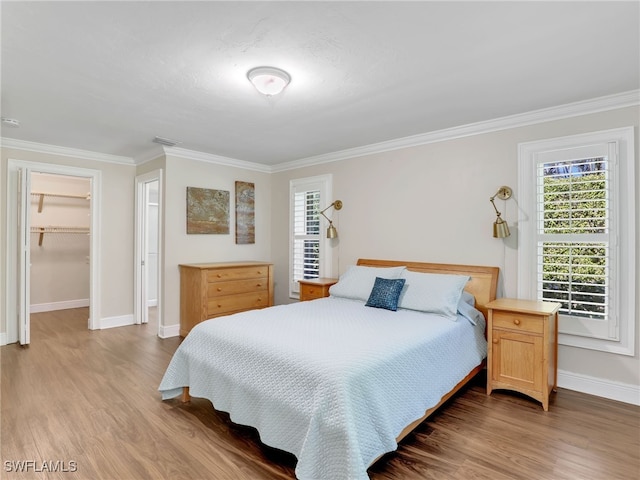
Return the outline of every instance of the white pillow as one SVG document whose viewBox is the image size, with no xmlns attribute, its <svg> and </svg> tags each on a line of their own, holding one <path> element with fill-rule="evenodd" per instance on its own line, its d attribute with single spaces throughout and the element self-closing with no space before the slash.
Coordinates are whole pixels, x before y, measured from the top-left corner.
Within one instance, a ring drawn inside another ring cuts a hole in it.
<svg viewBox="0 0 640 480">
<path fill-rule="evenodd" d="M 370 295 L 374 285 L 376 277 L 388 279 L 398 279 L 406 268 L 405 266 L 393 267 L 369 267 L 352 265 L 339 277 L 339 281 L 329 288 L 330 296 L 362 300 L 366 302 Z"/>
<path fill-rule="evenodd" d="M 421 311 L 441 315 L 455 320 L 459 301 L 463 290 L 470 277 L 465 275 L 435 274 L 414 272 L 406 270 L 399 276 L 406 279 L 404 290 L 399 299 L 398 308 Z"/>
<path fill-rule="evenodd" d="M 475 308 L 475 297 L 469 293 L 465 291 L 463 291 L 460 297 L 457 307 L 457 312 L 468 320 L 472 325 L 477 325 L 479 321 L 484 320 L 484 315 L 480 311 Z"/>
</svg>

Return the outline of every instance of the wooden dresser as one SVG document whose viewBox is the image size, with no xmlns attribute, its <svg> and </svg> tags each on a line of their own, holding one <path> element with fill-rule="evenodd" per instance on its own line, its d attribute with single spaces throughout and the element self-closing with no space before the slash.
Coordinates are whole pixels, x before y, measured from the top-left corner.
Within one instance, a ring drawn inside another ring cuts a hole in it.
<svg viewBox="0 0 640 480">
<path fill-rule="evenodd" d="M 238 312 L 272 306 L 274 296 L 273 265 L 269 263 L 248 261 L 240 262 L 197 264 L 180 264 L 180 335 L 184 337 L 197 324 L 207 319 Z"/>
</svg>

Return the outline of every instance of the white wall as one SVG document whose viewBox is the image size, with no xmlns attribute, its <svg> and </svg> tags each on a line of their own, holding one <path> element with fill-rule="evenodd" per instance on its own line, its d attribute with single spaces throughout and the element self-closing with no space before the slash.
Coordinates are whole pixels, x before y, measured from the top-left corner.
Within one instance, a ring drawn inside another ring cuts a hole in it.
<svg viewBox="0 0 640 480">
<path fill-rule="evenodd" d="M 518 217 L 517 164 L 517 143 L 627 126 L 636 126 L 636 164 L 638 151 L 639 108 L 633 107 L 445 141 L 281 172 L 272 176 L 272 200 L 274 212 L 286 212 L 288 208 L 288 187 L 290 179 L 332 173 L 334 198 L 344 201 L 344 209 L 331 215 L 341 236 L 334 246 L 334 271 L 343 271 L 361 257 L 499 266 L 501 270 L 499 296 L 515 296 L 517 291 L 517 255 L 518 227 L 514 223 Z M 636 355 L 631 357 L 563 346 L 559 348 L 559 368 L 567 375 L 585 376 L 640 387 L 640 340 L 636 338 Z M 276 265 L 276 303 L 291 302 L 287 295 L 288 217 L 283 213 L 273 214 L 272 258 Z M 504 240 L 492 238 L 492 224 L 496 217 L 489 200 L 502 184 L 514 188 L 513 198 L 507 201 L 497 201 L 497 206 L 511 227 L 512 236 Z M 636 337 L 640 334 L 637 305 L 636 310 Z M 636 192 L 640 191 L 638 177 L 640 168 L 636 167 Z M 640 220 L 636 220 L 636 228 L 640 227 Z"/>
</svg>

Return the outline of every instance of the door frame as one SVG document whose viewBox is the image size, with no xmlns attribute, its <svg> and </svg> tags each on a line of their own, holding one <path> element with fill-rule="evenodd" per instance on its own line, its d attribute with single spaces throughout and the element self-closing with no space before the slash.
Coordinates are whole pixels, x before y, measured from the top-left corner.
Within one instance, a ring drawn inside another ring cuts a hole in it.
<svg viewBox="0 0 640 480">
<path fill-rule="evenodd" d="M 162 337 L 163 319 L 163 297 L 162 293 L 163 277 L 163 223 L 163 172 L 161 168 L 136 176 L 135 191 L 135 243 L 134 266 L 135 275 L 134 296 L 134 324 L 145 323 L 147 304 L 147 289 L 145 269 L 143 269 L 144 254 L 146 250 L 145 245 L 147 234 L 147 205 L 146 184 L 157 181 L 158 185 L 158 237 L 157 282 L 158 336 Z"/>
<path fill-rule="evenodd" d="M 18 341 L 19 303 L 19 298 L 24 298 L 18 287 L 19 270 L 18 259 L 15 254 L 18 250 L 18 226 L 17 222 L 18 206 L 18 171 L 22 170 L 28 176 L 31 172 L 66 175 L 90 179 L 90 252 L 89 256 L 90 270 L 90 299 L 88 328 L 92 330 L 100 329 L 100 280 L 101 276 L 100 267 L 100 240 L 101 196 L 102 172 L 98 170 L 54 164 L 8 159 L 6 185 L 6 242 L 7 246 L 6 253 L 5 294 L 6 301 L 5 312 L 7 339 L 7 343 L 14 343 Z M 22 199 L 26 198 L 30 205 L 30 191 L 23 192 Z M 30 232 L 25 232 L 27 240 L 26 248 L 30 248 Z M 25 305 L 25 310 L 27 317 L 30 311 L 30 305 Z"/>
</svg>

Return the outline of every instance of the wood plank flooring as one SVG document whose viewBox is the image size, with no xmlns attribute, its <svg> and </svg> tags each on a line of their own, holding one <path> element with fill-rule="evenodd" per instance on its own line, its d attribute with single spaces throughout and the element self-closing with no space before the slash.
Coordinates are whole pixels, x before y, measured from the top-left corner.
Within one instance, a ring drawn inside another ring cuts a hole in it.
<svg viewBox="0 0 640 480">
<path fill-rule="evenodd" d="M 155 325 L 133 326 L 100 331 L 87 331 L 87 308 L 32 315 L 32 345 L 26 349 L 13 344 L 1 348 L 0 479 L 155 479 L 273 480 L 294 478 L 295 457 L 262 444 L 254 429 L 233 424 L 225 413 L 215 411 L 208 400 L 196 399 L 184 406 L 177 400 L 161 402 L 157 387 L 179 339 L 158 339 Z M 543 412 L 539 403 L 517 394 L 497 391 L 487 398 L 482 374 L 403 441 L 397 451 L 386 455 L 368 470 L 372 480 L 408 479 L 577 480 L 637 480 L 640 476 L 640 407 L 562 389 L 552 396 L 549 412 Z M 33 461 L 19 467 L 18 461 Z"/>
</svg>

